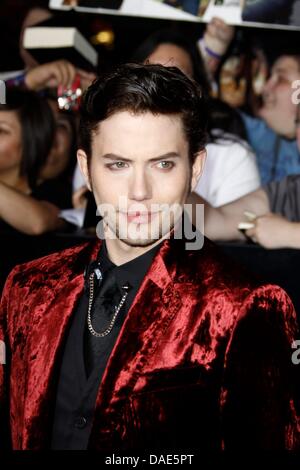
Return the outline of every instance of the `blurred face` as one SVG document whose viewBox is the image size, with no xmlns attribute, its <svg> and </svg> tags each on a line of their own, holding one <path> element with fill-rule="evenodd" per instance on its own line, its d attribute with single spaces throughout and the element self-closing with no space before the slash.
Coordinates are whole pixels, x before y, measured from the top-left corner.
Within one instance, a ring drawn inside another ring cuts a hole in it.
<svg viewBox="0 0 300 470">
<path fill-rule="evenodd" d="M 271 75 L 264 88 L 263 93 L 263 105 L 259 112 L 260 117 L 264 119 L 268 126 L 274 130 L 277 133 L 287 138 L 295 138 L 296 134 L 295 120 L 296 116 L 296 106 L 292 101 L 292 95 L 293 91 L 292 86 L 293 81 L 300 79 L 300 72 L 298 63 L 294 58 L 287 56 L 283 56 L 277 60 L 272 68 Z"/>
<path fill-rule="evenodd" d="M 89 169 L 86 156 L 82 149 L 78 151 L 79 164 L 89 186 L 93 191 L 98 208 L 105 203 L 105 210 L 99 209 L 104 218 L 107 230 L 105 238 L 113 236 L 129 246 L 149 246 L 170 232 L 182 212 L 182 208 L 191 187 L 194 187 L 201 173 L 205 152 L 200 152 L 192 168 L 189 161 L 188 144 L 182 128 L 180 116 L 156 115 L 149 113 L 134 115 L 128 112 L 119 112 L 99 124 L 98 130 L 93 139 L 92 154 Z"/>
<path fill-rule="evenodd" d="M 22 132 L 20 123 L 16 112 L 12 111 L 0 111 L 0 173 L 6 173 L 12 171 L 18 170 L 20 167 L 22 156 L 22 138 L 21 134 Z"/>
<path fill-rule="evenodd" d="M 40 173 L 40 177 L 43 179 L 50 179 L 55 178 L 62 174 L 68 165 L 71 157 L 71 150 L 73 135 L 72 128 L 67 116 L 63 113 L 59 111 L 56 101 L 48 101 L 54 114 L 56 126 L 54 142 L 46 162 Z"/>
<path fill-rule="evenodd" d="M 154 51 L 147 59 L 148 62 L 152 64 L 159 64 L 170 67 L 174 66 L 178 68 L 186 75 L 191 78 L 193 77 L 193 65 L 190 57 L 188 53 L 182 48 L 173 44 L 166 43 L 158 46 Z"/>
</svg>

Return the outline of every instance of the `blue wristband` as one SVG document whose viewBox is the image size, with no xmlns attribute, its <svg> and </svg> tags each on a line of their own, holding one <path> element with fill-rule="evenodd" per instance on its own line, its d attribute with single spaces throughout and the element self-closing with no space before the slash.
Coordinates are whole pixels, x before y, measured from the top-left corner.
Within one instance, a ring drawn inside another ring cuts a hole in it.
<svg viewBox="0 0 300 470">
<path fill-rule="evenodd" d="M 23 73 L 19 75 L 16 75 L 18 76 L 12 78 L 5 81 L 6 86 L 9 87 L 26 87 L 25 79 L 26 75 L 27 74 Z"/>
<path fill-rule="evenodd" d="M 204 48 L 207 53 L 207 54 L 216 59 L 220 60 L 222 57 L 222 55 L 218 54 L 213 51 L 208 47 L 207 47 L 204 42 Z"/>
</svg>

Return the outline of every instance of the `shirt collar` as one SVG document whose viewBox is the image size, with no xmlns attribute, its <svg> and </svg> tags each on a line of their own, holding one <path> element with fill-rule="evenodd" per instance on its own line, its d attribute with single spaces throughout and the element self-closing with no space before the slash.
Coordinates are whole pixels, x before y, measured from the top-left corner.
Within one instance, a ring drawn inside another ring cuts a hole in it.
<svg viewBox="0 0 300 470">
<path fill-rule="evenodd" d="M 100 269 L 104 275 L 104 273 L 109 270 L 113 270 L 117 280 L 120 289 L 127 281 L 133 287 L 137 287 L 141 282 L 149 269 L 153 259 L 160 247 L 161 243 L 157 244 L 151 249 L 145 253 L 123 264 L 118 266 L 113 263 L 109 258 L 105 241 L 104 240 L 100 248 L 99 257 Z"/>
</svg>

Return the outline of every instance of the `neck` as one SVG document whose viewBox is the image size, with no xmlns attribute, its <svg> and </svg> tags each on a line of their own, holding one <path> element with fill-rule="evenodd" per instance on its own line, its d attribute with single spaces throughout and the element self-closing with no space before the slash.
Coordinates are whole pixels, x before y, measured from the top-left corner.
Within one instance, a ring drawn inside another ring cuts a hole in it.
<svg viewBox="0 0 300 470">
<path fill-rule="evenodd" d="M 29 189 L 28 184 L 25 178 L 21 176 L 20 176 L 18 167 L 6 171 L 0 172 L 0 182 L 3 183 L 8 186 L 18 190 L 22 192 L 27 193 Z"/>
<path fill-rule="evenodd" d="M 123 241 L 119 239 L 106 238 L 105 240 L 108 254 L 110 259 L 114 264 L 118 266 L 126 263 L 142 255 L 160 243 L 162 239 L 155 240 L 155 242 L 150 245 L 146 246 L 132 246 L 127 244 Z"/>
</svg>

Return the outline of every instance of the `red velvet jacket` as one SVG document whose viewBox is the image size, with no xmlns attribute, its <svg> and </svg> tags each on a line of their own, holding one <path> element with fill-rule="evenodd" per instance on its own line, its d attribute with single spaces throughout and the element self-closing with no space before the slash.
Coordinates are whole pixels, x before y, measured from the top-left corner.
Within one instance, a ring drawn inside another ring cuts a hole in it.
<svg viewBox="0 0 300 470">
<path fill-rule="evenodd" d="M 212 243 L 207 240 L 200 251 L 184 251 L 184 241 L 171 239 L 164 241 L 143 282 L 127 316 L 106 368 L 98 393 L 89 447 L 107 451 L 112 450 L 160 447 L 164 449 L 184 448 L 211 449 L 252 447 L 273 448 L 297 448 L 300 440 L 300 398 L 294 378 L 297 367 L 291 364 L 291 342 L 298 337 L 293 305 L 284 291 L 277 286 L 269 285 L 259 286 L 225 260 Z M 61 358 L 63 342 L 75 304 L 83 289 L 83 269 L 88 262 L 96 257 L 100 241 L 89 243 L 16 267 L 8 278 L 3 294 L 1 308 L 0 339 L 5 340 L 9 362 L 0 369 L 0 401 L 3 413 L 9 384 L 10 423 L 8 428 L 13 449 L 41 449 L 49 447 L 57 371 Z M 4 434 L 6 424 L 3 417 L 0 427 L 0 435 Z"/>
</svg>

